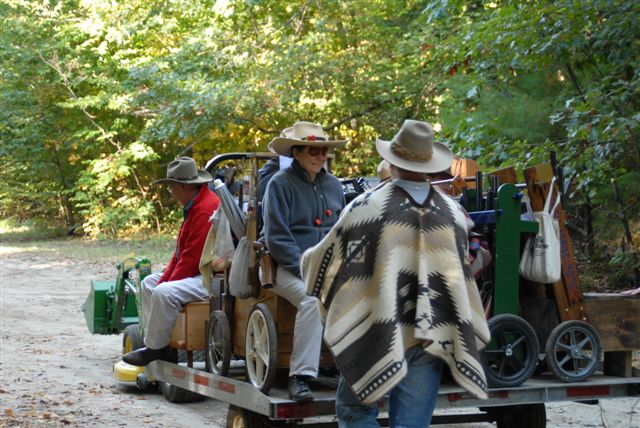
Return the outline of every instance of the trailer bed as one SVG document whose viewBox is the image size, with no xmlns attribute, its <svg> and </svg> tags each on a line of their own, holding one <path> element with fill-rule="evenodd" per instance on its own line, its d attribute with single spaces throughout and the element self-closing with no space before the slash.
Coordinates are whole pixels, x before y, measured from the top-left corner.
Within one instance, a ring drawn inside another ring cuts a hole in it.
<svg viewBox="0 0 640 428">
<path fill-rule="evenodd" d="M 156 360 L 144 370 L 148 380 L 162 381 L 264 416 L 273 420 L 305 420 L 309 418 L 330 417 L 335 418 L 335 393 L 336 379 L 331 377 L 320 377 L 318 381 L 311 384 L 315 399 L 311 402 L 302 403 L 289 400 L 286 385 L 276 383 L 267 396 L 242 378 L 242 369 L 233 370 L 229 378 L 209 373 L 201 369 Z M 596 373 L 588 381 L 576 383 L 564 383 L 551 375 L 534 377 L 528 380 L 521 387 L 511 388 L 490 389 L 488 400 L 478 400 L 461 388 L 452 384 L 443 384 L 440 388 L 436 409 L 459 408 L 485 408 L 569 401 L 592 401 L 602 399 L 631 396 L 640 394 L 640 377 L 615 377 Z M 379 406 L 381 413 L 385 413 L 387 408 L 386 400 L 382 400 Z M 433 422 L 438 423 L 437 416 Z"/>
</svg>

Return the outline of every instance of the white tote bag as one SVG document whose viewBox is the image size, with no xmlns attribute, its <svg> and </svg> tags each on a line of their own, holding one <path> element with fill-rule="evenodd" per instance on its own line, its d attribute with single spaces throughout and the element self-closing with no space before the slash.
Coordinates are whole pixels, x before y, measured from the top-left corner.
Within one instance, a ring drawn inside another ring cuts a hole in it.
<svg viewBox="0 0 640 428">
<path fill-rule="evenodd" d="M 218 208 L 213 216 L 214 240 L 215 238 L 212 251 L 212 259 L 211 263 L 213 271 L 222 271 L 230 266 L 235 250 L 231 233 L 230 225 L 224 210 Z"/>
<path fill-rule="evenodd" d="M 554 212 L 558 205 L 560 200 L 559 194 L 553 207 L 549 209 L 554 189 L 555 177 L 553 177 L 543 210 L 531 213 L 532 218 L 539 223 L 539 232 L 534 236 L 530 236 L 526 242 L 520 262 L 519 270 L 522 277 L 531 281 L 544 284 L 557 282 L 561 277 L 561 264 L 560 245 L 559 226 L 557 221 L 553 216 Z M 528 205 L 529 211 L 531 211 L 530 205 Z"/>
<path fill-rule="evenodd" d="M 248 241 L 246 236 L 242 236 L 234 253 L 229 274 L 229 290 L 231 295 L 238 298 L 244 299 L 252 296 L 253 294 L 252 286 L 249 282 L 249 278 L 250 260 L 251 256 L 250 252 L 253 251 L 252 242 Z"/>
</svg>

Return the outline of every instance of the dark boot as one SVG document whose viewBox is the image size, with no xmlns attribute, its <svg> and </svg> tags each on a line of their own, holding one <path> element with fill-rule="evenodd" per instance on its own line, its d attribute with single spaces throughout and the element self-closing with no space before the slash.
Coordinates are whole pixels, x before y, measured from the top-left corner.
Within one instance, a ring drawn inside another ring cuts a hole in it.
<svg viewBox="0 0 640 428">
<path fill-rule="evenodd" d="M 169 356 L 172 349 L 168 346 L 160 349 L 153 349 L 145 347 L 128 353 L 124 355 L 122 359 L 125 363 L 136 366 L 146 366 L 151 362 L 159 359 L 166 360 Z"/>
<path fill-rule="evenodd" d="M 313 401 L 313 396 L 307 384 L 305 376 L 296 375 L 289 377 L 288 385 L 289 395 L 291 400 L 302 402 L 305 401 Z"/>
</svg>

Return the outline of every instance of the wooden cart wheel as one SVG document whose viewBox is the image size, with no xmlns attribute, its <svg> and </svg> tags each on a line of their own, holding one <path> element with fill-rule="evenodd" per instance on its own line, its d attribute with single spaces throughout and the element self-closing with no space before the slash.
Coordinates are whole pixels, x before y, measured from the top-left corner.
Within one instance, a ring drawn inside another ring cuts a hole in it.
<svg viewBox="0 0 640 428">
<path fill-rule="evenodd" d="M 597 331 L 588 323 L 578 320 L 570 320 L 559 324 L 550 333 L 545 346 L 547 365 L 554 375 L 566 382 L 576 382 L 585 380 L 592 375 L 599 365 L 601 350 L 600 340 Z"/>
<path fill-rule="evenodd" d="M 245 355 L 247 375 L 249 381 L 264 393 L 268 392 L 272 385 L 276 374 L 277 352 L 277 340 L 275 324 L 270 311 L 266 305 L 262 303 L 258 303 L 251 312 L 247 324 L 245 336 Z"/>
<path fill-rule="evenodd" d="M 232 351 L 232 341 L 230 325 L 225 313 L 221 310 L 214 310 L 211 315 L 206 330 L 206 352 L 205 360 L 207 371 L 219 375 L 224 376 L 228 375 Z"/>
<path fill-rule="evenodd" d="M 521 317 L 511 314 L 500 314 L 489 319 L 488 324 L 491 335 L 491 341 L 482 353 L 482 362 L 489 386 L 494 387 L 516 387 L 525 382 L 532 374 L 536 367 L 538 360 L 539 346 L 537 336 L 530 324 Z"/>
</svg>

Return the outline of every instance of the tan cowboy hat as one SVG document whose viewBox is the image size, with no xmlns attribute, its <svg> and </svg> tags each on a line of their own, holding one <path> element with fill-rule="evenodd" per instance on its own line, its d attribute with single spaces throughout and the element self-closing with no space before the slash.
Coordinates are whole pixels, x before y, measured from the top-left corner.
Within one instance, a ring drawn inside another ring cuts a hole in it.
<svg viewBox="0 0 640 428">
<path fill-rule="evenodd" d="M 283 156 L 292 157 L 292 146 L 315 146 L 326 147 L 330 150 L 346 144 L 346 140 L 330 140 L 320 125 L 312 122 L 298 121 L 291 127 L 284 130 L 279 137 L 275 137 L 269 144 L 269 150 Z"/>
<path fill-rule="evenodd" d="M 434 141 L 434 133 L 431 125 L 425 122 L 408 119 L 403 124 L 401 128 L 391 141 L 377 139 L 376 148 L 381 157 L 397 167 L 410 171 L 425 173 L 433 173 L 443 171 L 449 168 L 453 160 L 453 155 L 450 149 L 443 144 Z"/>
<path fill-rule="evenodd" d="M 207 171 L 198 170 L 195 162 L 192 158 L 186 157 L 180 157 L 169 163 L 167 167 L 167 177 L 153 182 L 155 184 L 175 183 L 182 184 L 201 184 L 209 182 L 213 180 L 213 177 Z"/>
</svg>

